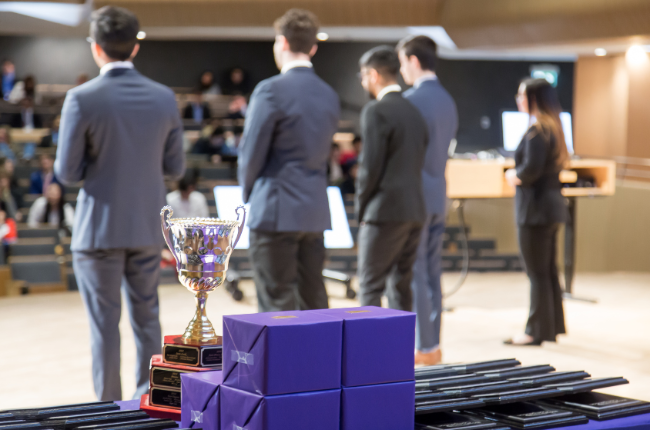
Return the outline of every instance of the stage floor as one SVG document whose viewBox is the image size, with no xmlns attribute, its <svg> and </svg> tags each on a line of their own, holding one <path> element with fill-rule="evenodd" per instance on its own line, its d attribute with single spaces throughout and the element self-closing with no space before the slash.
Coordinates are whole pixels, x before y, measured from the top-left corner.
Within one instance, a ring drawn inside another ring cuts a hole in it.
<svg viewBox="0 0 650 430">
<path fill-rule="evenodd" d="M 445 303 L 452 311 L 445 313 L 443 321 L 443 358 L 445 362 L 473 361 L 516 357 L 526 364 L 552 364 L 559 370 L 588 370 L 594 377 L 623 376 L 632 381 L 630 385 L 605 390 L 611 393 L 650 401 L 650 335 L 648 331 L 650 324 L 650 274 L 582 274 L 577 276 L 574 289 L 576 294 L 597 299 L 597 304 L 565 300 L 568 335 L 560 337 L 559 342 L 538 347 L 515 348 L 502 345 L 501 340 L 523 330 L 527 314 L 528 286 L 525 276 L 519 273 L 470 274 L 465 286 Z M 91 378 L 88 326 L 82 301 L 76 292 L 6 298 L 0 298 L 0 336 L 3 348 L 0 352 L 0 409 L 72 403 L 94 400 Z M 160 289 L 162 327 L 165 334 L 181 333 L 193 315 L 194 303 L 191 294 L 179 285 L 164 285 Z M 220 326 L 222 314 L 251 313 L 257 311 L 253 282 L 242 282 L 245 300 L 236 303 L 223 288 L 212 293 L 208 302 L 208 313 L 215 326 Z M 124 397 L 129 399 L 135 390 L 134 367 L 135 349 L 125 307 L 120 329 L 122 334 L 122 376 Z M 329 283 L 330 307 L 349 307 L 358 305 L 357 301 L 345 299 L 343 286 Z M 458 274 L 447 274 L 443 283 L 450 288 L 456 281 Z"/>
</svg>

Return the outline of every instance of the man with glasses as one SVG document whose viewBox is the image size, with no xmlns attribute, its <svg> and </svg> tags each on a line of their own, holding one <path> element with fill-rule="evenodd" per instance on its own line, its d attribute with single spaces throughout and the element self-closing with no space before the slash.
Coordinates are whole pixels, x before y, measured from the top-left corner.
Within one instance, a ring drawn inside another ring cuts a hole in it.
<svg viewBox="0 0 650 430">
<path fill-rule="evenodd" d="M 132 61 L 139 49 L 136 37 L 140 26 L 135 15 L 125 9 L 107 6 L 93 12 L 90 30 L 91 53 L 100 70 L 100 76 L 69 91 L 63 105 L 56 160 L 54 168 L 56 175 L 66 186 L 84 180 L 78 199 L 71 246 L 75 276 L 90 320 L 93 381 L 97 397 L 102 401 L 122 399 L 120 376 L 120 337 L 118 324 L 121 312 L 121 288 L 124 293 L 135 337 L 137 350 L 136 378 L 137 388 L 134 398 L 138 398 L 148 390 L 150 357 L 161 352 L 161 331 L 159 319 L 158 288 L 162 241 L 159 213 L 165 202 L 164 174 L 178 179 L 184 173 L 185 165 L 182 136 L 183 129 L 174 94 L 170 89 L 143 76 L 135 70 Z"/>
</svg>

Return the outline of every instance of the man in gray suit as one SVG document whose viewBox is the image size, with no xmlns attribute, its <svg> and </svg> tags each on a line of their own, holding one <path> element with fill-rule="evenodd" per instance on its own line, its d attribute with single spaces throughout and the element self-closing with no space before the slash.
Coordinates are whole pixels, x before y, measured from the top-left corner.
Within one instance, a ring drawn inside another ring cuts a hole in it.
<svg viewBox="0 0 650 430">
<path fill-rule="evenodd" d="M 362 86 L 376 99 L 365 106 L 361 115 L 361 130 L 363 146 L 359 163 L 356 200 L 357 215 L 361 226 L 359 232 L 359 273 L 360 301 L 362 306 L 381 306 L 381 298 L 386 290 L 390 308 L 410 311 L 412 307 L 411 279 L 413 267 L 425 213 L 420 171 L 422 167 L 428 139 L 426 125 L 421 115 L 413 105 L 403 98 L 397 81 L 400 65 L 397 55 L 392 48 L 380 46 L 365 53 L 360 60 Z"/>
<path fill-rule="evenodd" d="M 163 175 L 182 177 L 185 162 L 182 147 L 182 126 L 173 91 L 139 74 L 133 67 L 132 60 L 139 48 L 136 37 L 139 30 L 138 20 L 132 13 L 122 8 L 104 7 L 93 13 L 90 30 L 92 55 L 100 69 L 100 76 L 68 92 L 63 107 L 55 168 L 56 175 L 66 185 L 84 180 L 83 187 L 79 193 L 71 247 L 75 276 L 90 319 L 93 379 L 95 391 L 99 400 L 117 400 L 122 398 L 120 375 L 120 338 L 118 325 L 121 312 L 121 286 L 126 300 L 137 349 L 136 381 L 137 385 L 136 398 L 148 390 L 148 367 L 151 356 L 161 352 L 161 332 L 159 320 L 158 287 L 162 240 L 159 214 L 166 201 Z"/>
<path fill-rule="evenodd" d="M 322 277 L 325 255 L 323 231 L 331 228 L 327 193 L 327 166 L 332 138 L 338 127 L 339 113 L 339 101 L 335 91 L 315 74 L 310 60 L 316 51 L 317 34 L 319 25 L 316 17 L 308 11 L 292 9 L 275 22 L 276 36 L 274 47 L 275 61 L 282 74 L 260 82 L 252 94 L 240 148 L 238 179 L 243 189 L 243 200 L 250 203 L 250 253 L 260 312 L 328 308 L 328 300 Z"/>
<path fill-rule="evenodd" d="M 442 266 L 442 246 L 445 227 L 446 203 L 446 185 L 445 172 L 450 142 L 455 137 L 458 126 L 458 118 L 455 102 L 438 80 L 435 71 L 437 55 L 435 42 L 426 36 L 416 36 L 403 39 L 397 47 L 401 64 L 401 72 L 405 82 L 414 87 L 404 92 L 404 97 L 416 106 L 426 121 L 428 129 L 429 141 L 422 171 L 422 181 L 427 214 L 413 270 L 412 288 L 414 295 L 414 304 L 417 315 L 415 364 L 436 365 L 441 361 L 440 336 L 442 305 L 441 280 Z"/>
</svg>

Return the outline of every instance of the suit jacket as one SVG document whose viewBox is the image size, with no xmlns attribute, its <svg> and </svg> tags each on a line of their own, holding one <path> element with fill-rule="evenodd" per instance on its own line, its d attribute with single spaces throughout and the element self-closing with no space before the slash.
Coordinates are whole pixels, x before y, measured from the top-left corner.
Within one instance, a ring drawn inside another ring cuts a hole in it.
<svg viewBox="0 0 650 430">
<path fill-rule="evenodd" d="M 426 124 L 417 108 L 397 92 L 389 92 L 381 100 L 368 103 L 364 108 L 361 115 L 361 130 L 363 146 L 359 162 L 356 201 L 356 210 L 359 221 L 370 222 L 425 222 L 426 212 L 422 189 L 422 171 L 428 140 Z"/>
<path fill-rule="evenodd" d="M 561 184 L 559 178 L 560 168 L 556 163 L 552 156 L 553 151 L 557 142 L 552 134 L 542 132 L 533 126 L 529 129 L 515 152 L 515 159 L 517 176 L 522 181 L 522 185 L 516 188 L 515 204 L 516 210 L 516 220 L 519 225 L 546 225 L 567 222 L 568 212 L 565 200 L 561 192 Z"/>
<path fill-rule="evenodd" d="M 340 108 L 337 94 L 308 67 L 298 67 L 259 83 L 253 92 L 247 113 L 244 131 L 240 147 L 238 178 L 243 190 L 243 200 L 250 203 L 250 228 L 268 231 L 288 231 L 319 232 L 331 228 L 329 206 L 326 190 L 328 182 L 327 168 L 332 138 L 338 127 Z"/>
<path fill-rule="evenodd" d="M 165 204 L 166 193 L 163 175 L 181 178 L 185 168 L 182 134 L 183 128 L 172 90 L 145 77 L 133 69 L 117 68 L 69 91 L 63 105 L 56 159 L 54 169 L 59 180 L 66 185 L 83 180 L 84 184 L 78 196 L 71 249 L 75 251 L 96 249 L 127 248 L 162 245 L 162 235 L 160 229 L 160 210 Z"/>
<path fill-rule="evenodd" d="M 446 212 L 446 182 L 445 173 L 450 142 L 455 138 L 458 127 L 458 116 L 455 101 L 436 78 L 422 82 L 417 88 L 412 88 L 404 92 L 404 97 L 416 106 L 426 121 L 429 139 L 422 172 L 422 183 L 427 214 L 444 216 Z"/>
<path fill-rule="evenodd" d="M 45 190 L 43 190 L 44 180 L 44 174 L 40 171 L 36 171 L 31 174 L 30 179 L 30 189 L 29 194 L 43 194 Z M 61 183 L 54 174 L 51 183 Z"/>
<path fill-rule="evenodd" d="M 183 119 L 194 119 L 194 115 L 193 108 L 192 104 L 188 104 L 185 108 L 183 112 Z M 201 105 L 202 109 L 202 118 L 203 120 L 207 120 L 211 118 L 211 113 L 208 105 L 204 103 Z"/>
</svg>

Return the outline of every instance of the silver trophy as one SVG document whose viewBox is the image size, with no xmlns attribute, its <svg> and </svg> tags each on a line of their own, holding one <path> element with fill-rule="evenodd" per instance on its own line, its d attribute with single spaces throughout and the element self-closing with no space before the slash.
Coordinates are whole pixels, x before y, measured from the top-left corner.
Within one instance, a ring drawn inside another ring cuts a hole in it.
<svg viewBox="0 0 650 430">
<path fill-rule="evenodd" d="M 236 210 L 238 220 L 232 221 L 223 220 L 212 218 L 187 218 L 169 219 L 173 213 L 172 208 L 168 205 L 161 209 L 162 232 L 168 246 L 175 258 L 179 281 L 183 285 L 195 295 L 197 309 L 194 317 L 186 329 L 182 337 L 183 341 L 188 344 L 202 345 L 213 344 L 221 344 L 222 338 L 217 335 L 206 314 L 206 301 L 209 293 L 224 283 L 230 255 L 238 242 L 244 228 L 246 213 L 244 206 L 239 206 Z M 240 209 L 243 215 L 240 223 Z"/>
</svg>

